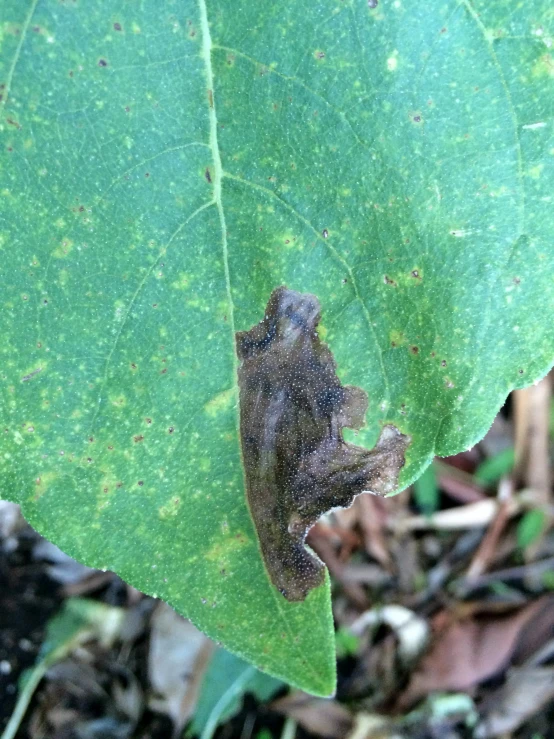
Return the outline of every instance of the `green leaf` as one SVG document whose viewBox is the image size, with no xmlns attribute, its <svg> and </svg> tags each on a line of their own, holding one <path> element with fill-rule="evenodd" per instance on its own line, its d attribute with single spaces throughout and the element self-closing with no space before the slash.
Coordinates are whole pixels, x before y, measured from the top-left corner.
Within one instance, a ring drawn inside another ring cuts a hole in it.
<svg viewBox="0 0 554 739">
<path fill-rule="evenodd" d="M 355 655 L 360 645 L 360 638 L 344 627 L 340 627 L 335 634 L 336 649 L 337 657 L 341 658 L 342 657 Z"/>
<path fill-rule="evenodd" d="M 199 735 L 204 739 L 212 736 L 219 725 L 227 721 L 240 711 L 245 693 L 252 693 L 259 701 L 267 701 L 283 686 L 282 682 L 262 673 L 252 666 L 225 650 L 219 649 L 214 652 L 203 681 L 193 720 L 189 731 L 194 735 Z"/>
<path fill-rule="evenodd" d="M 439 491 L 437 483 L 436 472 L 434 466 L 430 465 L 424 472 L 419 479 L 414 482 L 414 496 L 417 504 L 424 514 L 430 515 L 437 510 L 439 501 Z"/>
<path fill-rule="evenodd" d="M 537 541 L 545 529 L 545 514 L 543 510 L 536 508 L 528 511 L 524 514 L 518 523 L 516 536 L 518 547 L 524 549 Z"/>
<path fill-rule="evenodd" d="M 234 333 L 260 321 L 270 292 L 279 285 L 316 294 L 323 308 L 321 334 L 335 356 L 341 381 L 363 387 L 371 400 L 365 429 L 348 440 L 371 447 L 386 421 L 413 437 L 400 485 L 412 483 L 435 455 L 454 454 L 481 438 L 508 392 L 537 380 L 553 364 L 554 340 L 550 319 L 554 305 L 552 230 L 552 18 L 548 0 L 533 0 L 521 5 L 464 0 L 368 4 L 366 0 L 239 4 L 226 0 L 66 3 L 55 0 L 3 0 L 0 10 L 0 119 L 2 182 L 0 206 L 1 385 L 3 442 L 0 471 L 3 495 L 21 503 L 28 521 L 70 554 L 90 565 L 113 570 L 140 589 L 163 598 L 224 646 L 263 669 L 319 696 L 334 691 L 334 645 L 328 581 L 301 603 L 288 603 L 268 582 L 246 503 L 239 440 Z"/>
<path fill-rule="evenodd" d="M 515 460 L 515 452 L 512 446 L 483 461 L 477 468 L 474 474 L 475 479 L 483 485 L 491 485 L 499 481 L 501 477 L 510 473 L 513 468 Z"/>
<path fill-rule="evenodd" d="M 541 582 L 544 587 L 549 590 L 554 590 L 554 572 L 550 570 L 543 573 L 541 577 Z"/>
</svg>

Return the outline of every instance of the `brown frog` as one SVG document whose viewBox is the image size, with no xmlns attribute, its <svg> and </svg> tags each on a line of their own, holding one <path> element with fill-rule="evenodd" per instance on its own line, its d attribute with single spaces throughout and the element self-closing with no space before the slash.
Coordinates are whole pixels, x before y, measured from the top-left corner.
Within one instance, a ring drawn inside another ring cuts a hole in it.
<svg viewBox="0 0 554 739">
<path fill-rule="evenodd" d="M 363 425 L 368 404 L 367 394 L 360 388 L 342 385 L 336 373 L 336 364 L 330 350 L 319 338 L 317 328 L 320 318 L 320 303 L 314 295 L 295 292 L 283 286 L 273 291 L 266 308 L 264 319 L 250 330 L 236 334 L 236 343 L 239 360 L 240 426 L 248 503 L 258 536 L 264 561 L 271 581 L 289 601 L 300 601 L 324 580 L 324 565 L 303 546 L 307 532 L 321 515 L 332 508 L 349 506 L 356 495 L 364 491 L 385 494 L 394 490 L 410 438 L 391 425 L 384 426 L 375 448 L 370 450 L 345 442 L 342 433 L 344 427 L 359 429 Z"/>
</svg>

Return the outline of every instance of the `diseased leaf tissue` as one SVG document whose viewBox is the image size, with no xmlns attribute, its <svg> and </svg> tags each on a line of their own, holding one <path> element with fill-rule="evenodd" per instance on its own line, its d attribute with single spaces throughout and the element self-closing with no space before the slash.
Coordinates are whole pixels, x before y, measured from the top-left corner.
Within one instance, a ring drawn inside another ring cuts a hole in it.
<svg viewBox="0 0 554 739">
<path fill-rule="evenodd" d="M 267 305 L 264 319 L 250 330 L 237 333 L 237 353 L 241 362 L 238 373 L 240 393 L 241 437 L 246 474 L 247 498 L 271 581 L 289 601 L 303 601 L 309 591 L 323 582 L 324 568 L 322 562 L 307 551 L 304 542 L 307 531 L 323 513 L 334 507 L 347 507 L 362 490 L 384 495 L 395 488 L 410 438 L 391 425 L 384 427 L 376 447 L 370 451 L 343 441 L 343 427 L 358 429 L 363 425 L 368 403 L 367 394 L 360 388 L 341 385 L 332 354 L 316 333 L 320 317 L 320 304 L 315 296 L 280 287 L 273 292 Z"/>
</svg>

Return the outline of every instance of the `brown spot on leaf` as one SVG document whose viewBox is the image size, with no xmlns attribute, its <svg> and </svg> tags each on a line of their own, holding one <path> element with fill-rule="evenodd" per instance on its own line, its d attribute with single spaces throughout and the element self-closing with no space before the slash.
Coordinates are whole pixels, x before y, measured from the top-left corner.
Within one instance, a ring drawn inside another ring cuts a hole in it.
<svg viewBox="0 0 554 739">
<path fill-rule="evenodd" d="M 265 318 L 250 330 L 236 333 L 236 346 L 240 363 L 238 374 L 240 393 L 240 428 L 249 506 L 259 539 L 265 564 L 272 583 L 290 601 L 303 601 L 309 591 L 324 582 L 324 565 L 304 548 L 304 542 L 308 530 L 322 514 L 332 508 L 349 506 L 356 495 L 364 491 L 384 494 L 394 490 L 410 439 L 392 425 L 385 426 L 375 448 L 370 450 L 344 442 L 342 431 L 346 426 L 357 430 L 363 426 L 368 403 L 367 394 L 360 388 L 342 385 L 336 373 L 336 364 L 328 347 L 320 341 L 317 331 L 320 315 L 320 303 L 314 295 L 297 293 L 282 286 L 273 292 L 265 310 Z"/>
<path fill-rule="evenodd" d="M 107 67 L 108 65 L 108 63 L 106 59 L 102 58 L 98 60 L 98 66 L 103 67 Z"/>
<path fill-rule="evenodd" d="M 122 31 L 122 27 L 120 23 L 119 22 L 115 22 L 113 25 L 114 30 L 121 32 Z"/>
<path fill-rule="evenodd" d="M 139 443 L 143 441 L 144 440 L 144 436 L 142 435 L 137 435 L 133 437 L 133 439 L 135 443 Z"/>
<path fill-rule="evenodd" d="M 212 182 L 211 174 L 209 168 L 206 168 L 205 173 L 205 178 L 207 182 L 211 184 Z"/>
</svg>

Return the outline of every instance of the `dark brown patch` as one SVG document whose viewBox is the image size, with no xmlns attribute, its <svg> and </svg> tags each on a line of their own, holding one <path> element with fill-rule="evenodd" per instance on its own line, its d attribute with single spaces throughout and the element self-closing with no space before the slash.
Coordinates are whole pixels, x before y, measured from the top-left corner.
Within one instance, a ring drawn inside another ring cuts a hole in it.
<svg viewBox="0 0 554 739">
<path fill-rule="evenodd" d="M 344 427 L 359 429 L 363 425 L 368 402 L 366 393 L 361 388 L 341 385 L 332 354 L 319 338 L 316 330 L 320 319 L 320 303 L 314 295 L 297 293 L 281 286 L 273 292 L 266 308 L 264 320 L 248 331 L 236 333 L 236 343 L 239 360 L 240 416 L 241 441 L 246 475 L 247 499 L 260 542 L 263 557 L 271 581 L 289 601 L 300 601 L 324 580 L 324 565 L 303 547 L 307 531 L 323 513 L 334 507 L 346 507 L 363 491 L 385 494 L 394 490 L 410 439 L 392 426 L 385 426 L 375 448 L 371 451 L 345 442 L 342 433 Z"/>
</svg>

